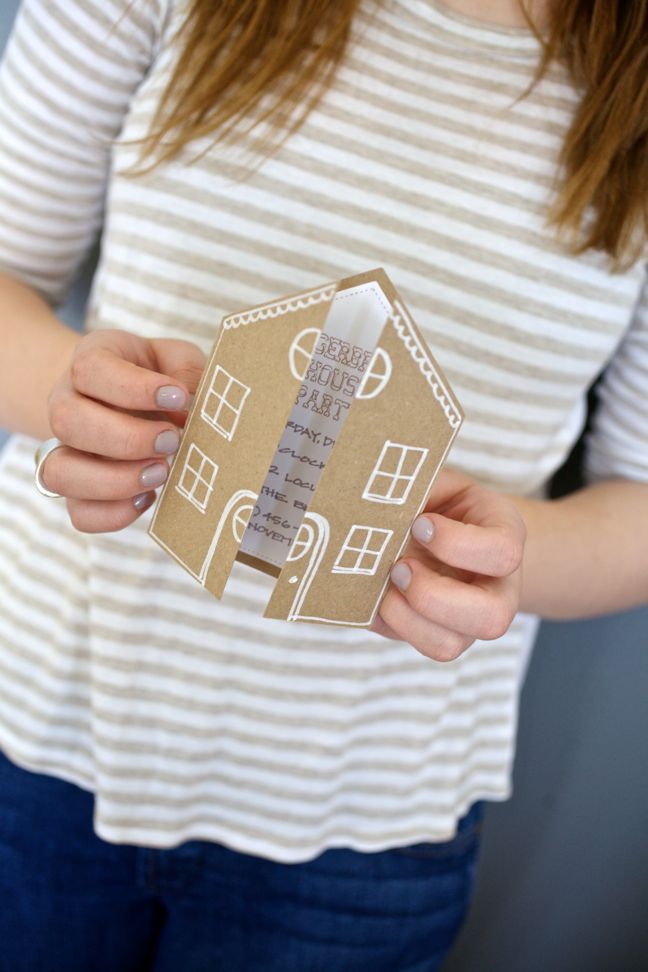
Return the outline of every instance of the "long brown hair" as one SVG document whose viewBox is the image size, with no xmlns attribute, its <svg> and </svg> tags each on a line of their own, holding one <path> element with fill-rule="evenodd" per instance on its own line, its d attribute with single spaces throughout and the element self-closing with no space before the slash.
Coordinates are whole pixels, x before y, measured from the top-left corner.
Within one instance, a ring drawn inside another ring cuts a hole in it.
<svg viewBox="0 0 648 972">
<path fill-rule="evenodd" d="M 179 36 L 180 52 L 145 146 L 145 156 L 157 162 L 173 158 L 193 139 L 216 134 L 223 138 L 239 137 L 264 122 L 267 145 L 297 128 L 323 95 L 346 51 L 352 26 L 362 0 L 191 0 Z M 640 257 L 648 237 L 648 0 L 553 0 L 541 34 L 542 55 L 535 81 L 539 80 L 554 61 L 564 64 L 581 97 L 562 147 L 554 205 L 548 217 L 576 253 L 592 248 L 608 253 L 617 269 Z"/>
</svg>

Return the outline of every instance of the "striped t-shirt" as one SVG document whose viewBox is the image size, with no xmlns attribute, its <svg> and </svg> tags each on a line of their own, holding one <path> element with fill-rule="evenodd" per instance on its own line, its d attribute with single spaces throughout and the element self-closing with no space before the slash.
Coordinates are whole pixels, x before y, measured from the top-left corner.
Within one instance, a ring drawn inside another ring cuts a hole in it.
<svg viewBox="0 0 648 972">
<path fill-rule="evenodd" d="M 181 4 L 164 0 L 24 0 L 0 76 L 0 266 L 58 304 L 101 228 L 104 236 L 86 324 L 193 340 L 208 351 L 222 315 L 382 264 L 403 295 L 467 413 L 450 462 L 488 485 L 517 494 L 539 494 L 581 431 L 587 386 L 611 359 L 586 459 L 590 476 L 648 479 L 648 308 L 643 264 L 613 276 L 603 254 L 569 255 L 544 224 L 560 145 L 578 96 L 558 66 L 525 98 L 540 50 L 530 31 L 487 26 L 450 12 L 436 0 L 384 0 L 375 14 L 359 17 L 352 47 L 323 103 L 273 157 L 254 168 L 235 149 L 201 143 L 138 179 L 127 173 L 172 68 Z M 188 577 L 147 535 L 148 515 L 119 534 L 92 536 L 74 532 L 62 502 L 41 497 L 33 487 L 33 440 L 16 435 L 0 458 L 0 747 L 18 764 L 75 782 L 96 794 L 95 829 L 106 840 L 162 847 L 199 837 L 283 861 L 305 860 L 329 845 L 374 849 L 451 836 L 458 818 L 476 798 L 504 799 L 510 791 L 519 690 L 537 622 L 520 614 L 504 638 L 475 644 L 454 663 L 434 663 L 406 645 L 367 632 L 266 620 L 261 616 L 274 581 L 238 564 L 219 603 Z"/>
</svg>

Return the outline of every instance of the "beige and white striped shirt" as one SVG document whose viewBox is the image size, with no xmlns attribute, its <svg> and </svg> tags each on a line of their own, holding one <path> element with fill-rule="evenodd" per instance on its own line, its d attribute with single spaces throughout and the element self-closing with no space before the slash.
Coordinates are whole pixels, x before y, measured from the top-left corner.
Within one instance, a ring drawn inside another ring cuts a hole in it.
<svg viewBox="0 0 648 972">
<path fill-rule="evenodd" d="M 560 144 L 577 96 L 558 66 L 524 99 L 539 51 L 531 33 L 480 25 L 431 0 L 385 0 L 374 20 L 363 18 L 335 85 L 301 131 L 245 180 L 240 154 L 217 144 L 189 165 L 202 146 L 136 180 L 125 173 L 136 154 L 131 140 L 145 130 L 171 68 L 180 4 L 169 0 L 24 0 L 0 76 L 0 265 L 58 303 L 102 226 L 102 251 L 90 301 L 88 328 L 125 328 L 147 336 L 183 336 L 208 349 L 222 314 L 382 264 L 407 301 L 468 415 L 451 462 L 489 485 L 519 493 L 536 493 L 562 461 L 583 425 L 585 390 L 611 358 L 588 454 L 590 475 L 648 479 L 648 307 L 643 264 L 613 276 L 603 255 L 570 256 L 543 223 Z M 329 845 L 373 849 L 451 836 L 458 816 L 477 798 L 503 799 L 509 794 L 519 692 L 535 627 L 534 619 L 519 615 L 505 638 L 475 645 L 453 664 L 435 664 L 409 647 L 365 632 L 267 621 L 261 615 L 273 582 L 238 564 L 221 603 L 197 586 L 146 534 L 148 516 L 120 534 L 88 537 L 72 530 L 63 503 L 44 499 L 32 488 L 34 441 L 14 436 L 0 458 L 0 747 L 19 764 L 76 782 L 96 794 L 95 830 L 109 841 L 168 847 L 188 838 L 205 838 L 282 861 L 305 860 Z"/>
</svg>

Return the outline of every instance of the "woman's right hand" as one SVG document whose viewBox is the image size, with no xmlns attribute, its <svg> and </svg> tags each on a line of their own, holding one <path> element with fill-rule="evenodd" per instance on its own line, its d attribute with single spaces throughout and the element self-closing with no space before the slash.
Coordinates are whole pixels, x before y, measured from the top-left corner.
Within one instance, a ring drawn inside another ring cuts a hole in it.
<svg viewBox="0 0 648 972">
<path fill-rule="evenodd" d="M 78 530 L 90 533 L 116 531 L 130 524 L 155 501 L 155 488 L 163 484 L 168 475 L 170 457 L 177 451 L 191 396 L 196 390 L 205 365 L 205 356 L 197 346 L 187 341 L 171 339 L 146 339 L 120 330 L 99 330 L 85 335 L 77 344 L 68 366 L 53 388 L 48 399 L 49 422 L 53 435 L 64 444 L 48 455 L 40 474 L 45 487 L 65 497 L 72 523 Z"/>
</svg>

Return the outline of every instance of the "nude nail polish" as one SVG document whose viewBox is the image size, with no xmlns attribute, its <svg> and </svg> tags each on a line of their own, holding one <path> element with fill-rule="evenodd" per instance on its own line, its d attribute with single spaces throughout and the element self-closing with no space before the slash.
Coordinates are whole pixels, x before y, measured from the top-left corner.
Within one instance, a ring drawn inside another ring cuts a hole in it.
<svg viewBox="0 0 648 972">
<path fill-rule="evenodd" d="M 155 396 L 156 404 L 160 409 L 167 411 L 177 411 L 184 410 L 187 405 L 187 396 L 184 390 L 175 386 L 161 386 L 157 391 Z"/>
<path fill-rule="evenodd" d="M 147 489 L 153 489 L 163 484 L 167 480 L 169 468 L 166 463 L 155 463 L 146 467 L 141 473 L 139 479 L 141 486 Z"/>
<path fill-rule="evenodd" d="M 391 579 L 394 584 L 400 591 L 405 592 L 409 586 L 412 578 L 412 572 L 408 565 L 404 563 L 397 563 L 392 569 L 390 575 Z"/>
<path fill-rule="evenodd" d="M 423 516 L 419 516 L 414 522 L 411 529 L 412 536 L 420 542 L 426 544 L 430 542 L 434 535 L 434 527 L 431 521 Z"/>
<path fill-rule="evenodd" d="M 170 455 L 177 451 L 179 444 L 179 434 L 173 430 L 167 430 L 160 433 L 155 440 L 155 452 L 157 453 Z"/>
</svg>

